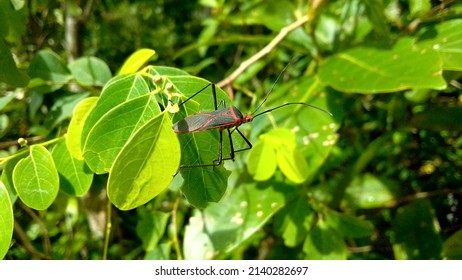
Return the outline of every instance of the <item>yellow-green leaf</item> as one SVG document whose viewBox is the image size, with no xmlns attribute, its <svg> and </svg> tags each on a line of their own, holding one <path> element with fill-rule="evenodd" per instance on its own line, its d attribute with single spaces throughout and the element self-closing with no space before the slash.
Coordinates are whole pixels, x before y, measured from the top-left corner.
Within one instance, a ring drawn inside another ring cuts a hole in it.
<svg viewBox="0 0 462 280">
<path fill-rule="evenodd" d="M 12 237 L 14 225 L 14 222 L 12 206 L 9 197 L 9 195 L 2 181 L 0 181 L 0 259 L 3 259 L 9 249 Z"/>
<path fill-rule="evenodd" d="M 265 181 L 272 177 L 275 172 L 277 167 L 276 154 L 274 149 L 271 144 L 264 140 L 261 140 L 253 146 L 252 150 L 249 152 L 248 157 L 247 168 L 249 172 L 253 177 L 257 181 Z"/>
<path fill-rule="evenodd" d="M 82 132 L 83 126 L 87 117 L 95 105 L 99 97 L 90 97 L 81 101 L 75 108 L 68 129 L 66 140 L 66 144 L 69 151 L 72 156 L 77 159 L 82 160 L 83 158 L 81 148 L 81 144 Z"/>
<path fill-rule="evenodd" d="M 39 145 L 34 145 L 30 147 L 30 154 L 25 158 L 20 160 L 14 169 L 13 174 L 13 184 L 21 200 L 29 207 L 38 210 L 43 210 L 49 207 L 55 199 L 59 190 L 59 176 L 51 155 L 47 149 Z"/>
<path fill-rule="evenodd" d="M 164 112 L 142 126 L 133 136 L 123 148 L 115 160 L 114 164 L 110 172 L 108 183 L 108 197 L 115 206 L 122 210 L 130 210 L 146 203 L 168 187 L 180 163 L 180 147 L 178 139 L 171 128 L 172 122 Z"/>
<path fill-rule="evenodd" d="M 151 49 L 140 49 L 134 53 L 125 61 L 118 74 L 119 75 L 134 73 L 140 69 L 155 53 L 155 51 Z"/>
</svg>

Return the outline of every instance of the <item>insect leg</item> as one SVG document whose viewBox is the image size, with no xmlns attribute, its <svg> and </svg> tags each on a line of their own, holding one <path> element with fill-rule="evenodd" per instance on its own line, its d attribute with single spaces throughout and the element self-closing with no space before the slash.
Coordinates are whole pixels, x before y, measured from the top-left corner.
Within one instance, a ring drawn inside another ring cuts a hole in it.
<svg viewBox="0 0 462 280">
<path fill-rule="evenodd" d="M 236 127 L 235 129 L 244 140 L 247 143 L 248 147 L 235 151 L 232 151 L 235 153 L 240 152 L 251 149 L 252 147 L 252 143 L 244 136 L 242 132 L 240 132 L 240 130 Z"/>
<path fill-rule="evenodd" d="M 228 130 L 228 134 L 230 145 L 230 157 L 228 158 L 224 158 L 221 160 L 233 160 L 234 162 L 235 154 L 236 153 L 251 149 L 252 147 L 252 145 L 250 141 L 236 128 L 233 129 L 235 130 L 230 131 L 229 127 Z M 231 136 L 234 131 L 237 131 L 239 134 L 244 140 L 247 143 L 248 147 L 238 150 L 234 150 L 233 142 L 232 140 L 232 136 Z"/>
<path fill-rule="evenodd" d="M 185 100 L 179 103 L 179 107 L 186 103 L 188 101 L 193 98 L 197 95 L 202 92 L 209 87 L 212 86 L 212 91 L 214 98 L 215 111 L 217 109 L 216 96 L 215 84 L 211 83 L 208 84 L 197 92 L 190 96 Z"/>
<path fill-rule="evenodd" d="M 222 130 L 219 130 L 219 138 L 218 155 L 218 159 L 214 160 L 212 165 L 210 166 L 217 166 L 221 164 L 223 160 L 222 155 L 222 150 L 223 144 L 222 146 L 223 140 Z"/>
</svg>

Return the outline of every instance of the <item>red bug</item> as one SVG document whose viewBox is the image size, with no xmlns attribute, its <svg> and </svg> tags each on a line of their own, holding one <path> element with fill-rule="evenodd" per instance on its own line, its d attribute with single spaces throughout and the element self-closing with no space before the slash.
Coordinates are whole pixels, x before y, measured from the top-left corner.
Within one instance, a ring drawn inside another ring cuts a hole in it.
<svg viewBox="0 0 462 280">
<path fill-rule="evenodd" d="M 293 102 L 284 104 L 257 114 L 253 115 L 262 105 L 267 99 L 271 90 L 267 94 L 264 99 L 251 114 L 243 114 L 234 106 L 218 110 L 219 105 L 220 106 L 226 107 L 223 99 L 218 106 L 217 102 L 215 84 L 211 83 L 206 86 L 179 104 L 178 106 L 182 105 L 210 86 L 211 85 L 214 102 L 215 111 L 195 114 L 187 117 L 175 123 L 172 127 L 175 133 L 180 134 L 192 133 L 214 129 L 219 129 L 219 141 L 218 158 L 210 164 L 188 165 L 181 165 L 180 168 L 202 167 L 213 166 L 217 166 L 221 164 L 223 160 L 234 159 L 235 153 L 251 149 L 253 144 L 246 138 L 238 128 L 241 124 L 250 122 L 257 117 L 264 114 L 288 105 L 302 105 L 311 107 L 322 111 L 332 116 L 330 112 L 312 105 L 300 102 Z M 234 149 L 231 134 L 236 130 L 249 147 L 235 151 Z M 222 153 L 223 130 L 227 130 L 230 144 L 230 158 L 223 158 Z"/>
</svg>

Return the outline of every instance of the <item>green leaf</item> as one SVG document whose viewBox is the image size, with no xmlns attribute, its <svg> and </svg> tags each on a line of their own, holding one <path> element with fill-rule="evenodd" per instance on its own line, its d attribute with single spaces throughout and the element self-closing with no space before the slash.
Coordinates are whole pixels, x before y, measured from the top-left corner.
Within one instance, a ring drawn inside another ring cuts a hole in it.
<svg viewBox="0 0 462 280">
<path fill-rule="evenodd" d="M 59 190 L 59 177 L 52 157 L 48 150 L 42 146 L 38 145 L 34 145 L 30 147 L 30 155 L 20 160 L 14 169 L 13 174 L 13 183 L 20 198 L 25 204 L 31 208 L 38 210 L 43 210 L 49 207 L 55 199 Z"/>
<path fill-rule="evenodd" d="M 252 135 L 258 135 L 272 123 L 275 123 L 281 127 L 291 128 L 291 132 L 284 132 L 289 136 L 296 139 L 295 143 L 297 152 L 303 157 L 307 164 L 308 170 L 302 167 L 306 173 L 307 181 L 311 180 L 317 173 L 319 169 L 334 147 L 338 139 L 337 130 L 343 117 L 343 112 L 342 103 L 343 97 L 335 91 L 328 91 L 321 85 L 317 79 L 303 77 L 284 84 L 277 88 L 269 97 L 267 103 L 267 108 L 271 108 L 289 102 L 303 102 L 330 111 L 334 116 L 325 113 L 310 107 L 299 105 L 293 105 L 273 111 L 271 113 L 254 120 L 252 124 Z M 275 141 L 281 141 L 282 134 L 274 138 Z M 287 139 L 285 143 L 294 145 L 293 140 Z M 268 119 L 274 119 L 270 123 Z M 298 161 L 295 157 L 292 161 Z M 276 131 L 275 134 L 281 134 Z"/>
<path fill-rule="evenodd" d="M 85 194 L 89 189 L 91 185 L 93 178 L 93 174 L 83 160 L 79 160 L 73 157 L 68 150 L 64 139 L 56 144 L 52 151 L 52 156 L 59 174 L 60 180 L 60 185 L 62 190 L 68 194 L 75 196 L 81 196 Z"/>
<path fill-rule="evenodd" d="M 155 53 L 155 51 L 151 49 L 142 49 L 138 50 L 129 57 L 124 63 L 118 73 L 118 75 L 129 74 L 134 73 L 140 69 Z"/>
<path fill-rule="evenodd" d="M 59 56 L 55 53 L 51 51 L 47 50 L 40 50 L 34 57 L 31 61 L 29 68 L 29 76 L 37 81 L 38 80 L 43 81 L 35 86 L 32 82 L 29 84 L 29 88 L 33 87 L 34 91 L 42 93 L 47 93 L 55 91 L 65 85 L 71 78 L 71 74 L 67 67 L 61 60 Z"/>
<path fill-rule="evenodd" d="M 85 146 L 87 136 L 90 131 L 101 118 L 111 110 L 122 103 L 134 98 L 145 95 L 151 91 L 148 85 L 142 76 L 138 74 L 132 74 L 134 75 L 121 76 L 117 76 L 111 79 L 105 86 L 98 101 L 87 117 L 82 130 L 82 149 L 84 144 Z"/>
<path fill-rule="evenodd" d="M 5 43 L 4 44 L 3 38 L 0 37 L 0 65 L 2 65 L 2 68 L 0 72 L 0 81 L 9 84 L 14 87 L 23 87 L 27 85 L 29 78 L 26 74 L 18 70 L 12 55 L 9 49 Z"/>
<path fill-rule="evenodd" d="M 115 161 L 110 173 L 108 181 L 108 196 L 111 202 L 117 207 L 122 210 L 130 210 L 146 203 L 168 187 L 179 165 L 180 159 L 180 147 L 177 138 L 171 128 L 172 124 L 166 113 L 159 115 L 143 125 L 130 139 L 120 152 Z"/>
<path fill-rule="evenodd" d="M 214 167 L 180 168 L 181 175 L 184 179 L 182 190 L 190 203 L 196 207 L 201 208 L 206 207 L 208 202 L 218 202 L 223 195 L 227 186 L 227 179 L 230 173 L 221 166 Z M 191 165 L 212 164 L 218 157 L 218 150 L 219 142 L 218 129 L 194 133 L 178 135 L 181 145 L 182 150 L 181 155 L 181 165 Z M 179 108 L 181 109 L 174 117 L 174 122 L 181 120 L 187 116 L 201 112 L 209 112 L 214 111 L 213 96 L 209 87 Z M 167 79 L 174 87 L 175 92 L 183 96 L 183 100 L 207 86 L 210 82 L 199 78 L 188 76 L 171 76 Z M 229 157 L 230 146 L 226 136 L 227 131 L 223 131 L 223 158 Z M 218 103 L 223 100 L 229 104 L 230 100 L 222 89 L 216 88 Z"/>
<path fill-rule="evenodd" d="M 293 182 L 297 184 L 300 184 L 307 180 L 309 173 L 309 169 L 307 164 L 304 158 L 297 149 L 290 149 L 280 146 L 276 151 L 278 165 L 281 170 L 286 177 Z"/>
<path fill-rule="evenodd" d="M 157 211 L 143 213 L 136 226 L 136 231 L 138 236 L 142 240 L 144 249 L 149 252 L 156 248 L 158 243 L 164 234 L 167 223 L 170 216 L 168 213 Z"/>
<path fill-rule="evenodd" d="M 444 258 L 446 259 L 453 260 L 461 260 L 462 258 L 462 230 L 458 230 L 458 231 L 451 235 L 443 244 L 443 249 L 442 253 Z"/>
<path fill-rule="evenodd" d="M 86 92 L 81 93 L 70 93 L 64 94 L 57 98 L 51 108 L 46 120 L 46 125 L 49 129 L 56 127 L 60 123 L 71 116 L 73 111 L 75 107 L 78 103 L 90 94 Z"/>
<path fill-rule="evenodd" d="M 154 94 L 147 94 L 120 104 L 105 114 L 93 127 L 88 134 L 83 148 L 83 152 L 85 160 L 88 165 L 95 173 L 100 174 L 108 172 L 111 168 L 117 155 L 134 133 L 145 123 L 156 116 L 161 112 L 158 104 L 155 100 Z"/>
<path fill-rule="evenodd" d="M 273 176 L 275 172 L 277 167 L 276 154 L 274 149 L 271 144 L 267 141 L 261 140 L 255 144 L 248 154 L 247 167 L 248 172 L 253 176 L 254 180 L 259 181 L 265 181 L 269 179 Z"/>
<path fill-rule="evenodd" d="M 12 205 L 9 198 L 9 195 L 2 181 L 0 181 L 0 259 L 3 259 L 9 249 L 12 238 L 14 226 L 14 221 Z"/>
<path fill-rule="evenodd" d="M 410 204 L 399 208 L 397 214 L 392 223 L 392 229 L 391 242 L 396 259 L 406 260 L 407 259 L 441 259 L 442 244 L 439 225 L 434 213 L 431 203 L 426 199 L 419 199 L 414 201 Z"/>
<path fill-rule="evenodd" d="M 10 197 L 10 201 L 14 204 L 17 198 L 17 194 L 14 186 L 13 179 L 13 173 L 14 169 L 19 161 L 24 158 L 28 156 L 28 153 L 20 153 L 15 157 L 8 161 L 3 170 L 0 179 L 4 184 L 8 192 Z M 19 151 L 22 151 L 29 148 L 23 148 L 23 149 Z"/>
<path fill-rule="evenodd" d="M 325 213 L 326 219 L 326 223 L 332 228 L 340 232 L 343 236 L 353 238 L 367 237 L 371 235 L 373 230 L 373 224 L 370 222 L 351 215 L 341 213 L 334 211 L 330 209 L 326 209 Z"/>
<path fill-rule="evenodd" d="M 184 179 L 184 182 L 181 189 L 190 204 L 200 209 L 203 209 L 207 206 L 209 202 L 218 202 L 223 196 L 226 190 L 227 185 L 227 179 L 231 172 L 226 170 L 221 165 L 216 167 L 208 167 L 186 168 L 181 169 L 181 174 Z"/>
<path fill-rule="evenodd" d="M 73 114 L 68 129 L 66 140 L 66 144 L 69 151 L 72 156 L 77 159 L 81 160 L 83 159 L 81 147 L 82 134 L 82 130 L 85 122 L 89 114 L 98 101 L 98 97 L 88 97 L 80 102 L 74 109 Z"/>
<path fill-rule="evenodd" d="M 70 64 L 69 63 L 69 68 L 72 74 L 78 83 L 85 86 L 102 86 L 108 82 L 112 75 L 110 70 L 106 63 L 102 60 L 96 57 L 89 56 L 85 56 L 77 59 Z"/>
<path fill-rule="evenodd" d="M 423 33 L 419 38 L 417 45 L 422 48 L 431 48 L 441 55 L 443 62 L 443 70 L 449 70 L 458 71 L 462 70 L 462 19 L 454 19 L 437 24 L 437 25 L 425 28 Z"/>
<path fill-rule="evenodd" d="M 432 47 L 417 47 L 410 38 L 404 38 L 397 42 L 392 49 L 382 49 L 366 47 L 357 47 L 330 57 L 325 60 L 319 68 L 318 74 L 321 82 L 343 92 L 373 93 L 394 92 L 414 88 L 421 88 L 442 89 L 446 88 L 446 83 L 442 75 L 442 62 L 437 52 Z"/>
<path fill-rule="evenodd" d="M 297 198 L 294 202 L 287 204 L 280 212 L 276 214 L 274 222 L 274 229 L 277 234 L 283 237 L 285 246 L 294 247 L 302 243 L 310 229 L 316 213 L 309 207 L 306 197 L 302 196 Z"/>
<path fill-rule="evenodd" d="M 209 236 L 206 232 L 204 228 L 204 222 L 202 212 L 195 210 L 189 221 L 188 225 L 185 226 L 185 235 L 183 241 L 183 246 L 184 256 L 186 260 L 193 260 L 212 259 L 215 253 L 214 246 Z"/>
<path fill-rule="evenodd" d="M 361 174 L 355 177 L 347 188 L 345 198 L 350 207 L 366 209 L 382 207 L 394 200 L 399 194 L 398 185 L 384 181 L 371 174 L 367 173 L 365 174 Z"/>
<path fill-rule="evenodd" d="M 169 243 L 160 243 L 157 247 L 150 251 L 146 253 L 144 260 L 170 260 L 171 253 L 171 242 L 167 242 Z"/>
<path fill-rule="evenodd" d="M 431 1 L 429 0 L 410 0 L 409 2 L 410 12 L 413 17 L 423 17 L 428 14 L 432 7 Z"/>
<path fill-rule="evenodd" d="M 256 232 L 277 212 L 283 207 L 287 195 L 294 192 L 294 189 L 287 186 L 268 181 L 263 185 L 258 185 L 254 183 L 247 184 L 243 184 L 229 192 L 219 203 L 209 205 L 203 212 L 204 215 L 196 214 L 186 229 L 184 246 L 185 258 L 190 259 L 204 258 L 211 259 L 215 253 L 229 253 L 252 236 Z M 196 243 L 194 238 L 199 238 L 199 241 Z"/>
<path fill-rule="evenodd" d="M 306 254 L 306 259 L 315 260 L 343 260 L 347 259 L 348 253 L 346 245 L 341 234 L 336 230 L 329 227 L 326 223 L 321 220 L 319 220 L 315 227 L 310 231 L 305 241 L 303 246 L 303 250 Z"/>
</svg>

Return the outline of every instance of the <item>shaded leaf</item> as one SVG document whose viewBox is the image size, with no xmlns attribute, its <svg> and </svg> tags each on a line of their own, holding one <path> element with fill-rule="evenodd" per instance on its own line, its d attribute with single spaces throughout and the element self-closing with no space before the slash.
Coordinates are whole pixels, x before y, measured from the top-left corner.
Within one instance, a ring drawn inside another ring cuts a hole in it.
<svg viewBox="0 0 462 280">
<path fill-rule="evenodd" d="M 3 40 L 3 38 L 0 38 L 0 65 L 2 65 L 2 71 L 0 71 L 0 81 L 7 83 L 14 87 L 23 87 L 27 85 L 29 78 L 26 74 L 20 71 L 19 70 L 16 65 L 12 55 L 9 49 Z"/>
<path fill-rule="evenodd" d="M 321 220 L 319 220 L 315 227 L 310 231 L 303 245 L 303 250 L 306 254 L 306 259 L 315 260 L 326 260 L 330 259 L 335 260 L 343 260 L 347 259 L 348 253 L 346 245 L 341 234 L 336 230 L 329 227 L 326 223 Z"/>
<path fill-rule="evenodd" d="M 371 235 L 373 230 L 373 224 L 370 222 L 351 215 L 347 214 L 340 213 L 326 208 L 325 214 L 326 218 L 326 223 L 332 228 L 336 230 L 344 236 L 352 238 L 367 237 Z"/>
<path fill-rule="evenodd" d="M 347 188 L 345 198 L 350 207 L 356 207 L 365 209 L 382 207 L 396 198 L 399 193 L 398 185 L 392 184 L 378 178 L 371 174 L 367 173 L 365 174 L 361 174 L 354 178 L 351 183 Z"/>
<path fill-rule="evenodd" d="M 420 129 L 428 129 L 436 131 L 448 130 L 451 131 L 462 131 L 462 124 L 460 121 L 462 118 L 462 107 L 436 107 L 417 114 L 412 117 L 411 121 L 411 125 Z"/>
<path fill-rule="evenodd" d="M 61 60 L 59 56 L 55 53 L 49 50 L 41 50 L 32 58 L 29 68 L 29 76 L 35 79 L 35 81 L 30 81 L 29 88 L 33 87 L 34 90 L 41 93 L 47 93 L 52 92 L 60 88 L 68 82 L 71 78 L 71 74 L 67 67 Z"/>
<path fill-rule="evenodd" d="M 142 240 L 143 244 L 143 248 L 148 252 L 156 249 L 158 243 L 164 234 L 168 220 L 170 216 L 168 213 L 157 211 L 150 212 L 144 213 L 138 221 L 136 227 L 136 231 L 138 236 Z"/>
<path fill-rule="evenodd" d="M 414 201 L 410 204 L 399 208 L 397 214 L 394 219 L 392 225 L 392 232 L 391 241 L 396 260 L 397 259 L 403 260 L 408 259 L 441 259 L 442 242 L 440 236 L 440 231 L 438 221 L 433 213 L 434 211 L 429 201 L 425 199 L 419 199 Z"/>
<path fill-rule="evenodd" d="M 152 250 L 147 252 L 144 259 L 147 260 L 169 260 L 171 259 L 170 254 L 171 256 L 171 244 L 170 242 L 168 243 L 160 243 L 157 247 Z"/>
<path fill-rule="evenodd" d="M 112 75 L 110 70 L 106 63 L 102 60 L 96 57 L 88 56 L 84 56 L 78 58 L 69 65 L 69 69 L 76 80 L 79 84 L 87 86 L 102 86 L 108 82 Z"/>
<path fill-rule="evenodd" d="M 276 214 L 274 222 L 274 231 L 284 239 L 284 244 L 289 247 L 294 247 L 302 243 L 310 229 L 316 213 L 309 207 L 306 197 L 302 196 L 297 198 L 294 202 L 287 204 L 280 212 Z"/>
<path fill-rule="evenodd" d="M 462 258 L 462 230 L 458 230 L 458 231 L 451 235 L 443 244 L 443 249 L 442 254 L 445 259 L 456 260 L 461 260 Z"/>
<path fill-rule="evenodd" d="M 93 178 L 93 174 L 83 160 L 80 160 L 73 157 L 68 150 L 66 144 L 64 140 L 57 143 L 54 147 L 52 151 L 52 155 L 57 170 L 59 174 L 60 182 L 60 186 L 63 191 L 68 194 L 75 196 L 81 196 L 85 194 L 89 189 L 91 185 Z"/>
</svg>

